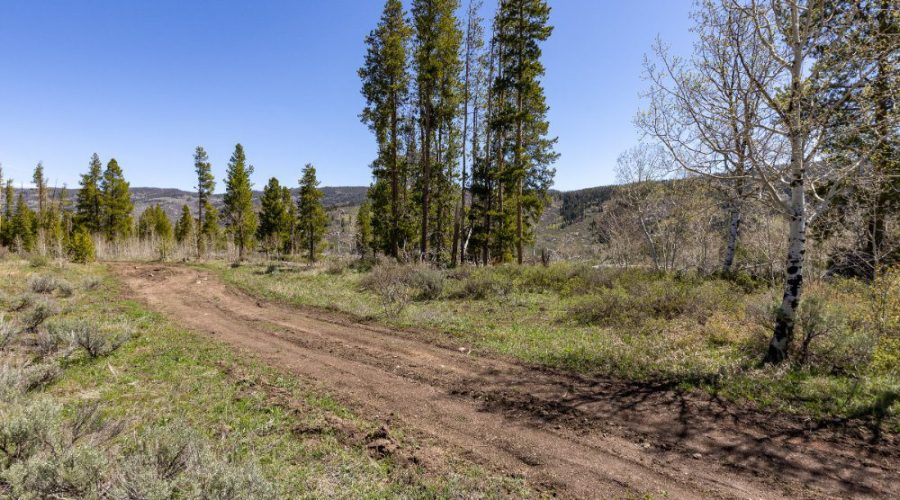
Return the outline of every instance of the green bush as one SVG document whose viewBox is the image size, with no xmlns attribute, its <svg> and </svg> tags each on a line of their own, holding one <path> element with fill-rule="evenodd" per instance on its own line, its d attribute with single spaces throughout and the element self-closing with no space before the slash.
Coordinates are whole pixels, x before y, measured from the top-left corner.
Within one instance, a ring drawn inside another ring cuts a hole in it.
<svg viewBox="0 0 900 500">
<path fill-rule="evenodd" d="M 482 300 L 491 298 L 508 296 L 513 290 L 513 284 L 511 278 L 508 274 L 492 269 L 486 269 L 482 268 L 475 271 L 464 281 L 461 288 L 455 295 L 457 298 Z"/>
<path fill-rule="evenodd" d="M 95 249 L 93 240 L 89 232 L 85 228 L 80 228 L 71 236 L 68 251 L 71 262 L 86 264 L 95 261 Z"/>
<path fill-rule="evenodd" d="M 375 292 L 381 295 L 385 293 L 396 295 L 398 290 L 405 287 L 407 295 L 416 300 L 433 300 L 438 298 L 442 295 L 445 284 L 445 278 L 443 272 L 424 265 L 404 265 L 393 263 L 386 263 L 377 266 L 360 280 L 360 285 L 363 289 Z"/>
</svg>

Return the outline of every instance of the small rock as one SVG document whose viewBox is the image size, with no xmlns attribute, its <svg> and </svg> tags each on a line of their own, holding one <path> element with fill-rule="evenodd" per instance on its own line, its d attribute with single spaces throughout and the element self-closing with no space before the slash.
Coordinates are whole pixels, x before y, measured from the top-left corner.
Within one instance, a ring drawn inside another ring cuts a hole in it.
<svg viewBox="0 0 900 500">
<path fill-rule="evenodd" d="M 462 353 L 464 353 L 468 350 L 464 347 L 460 347 L 459 349 L 458 347 L 458 351 Z"/>
<path fill-rule="evenodd" d="M 693 459 L 697 459 L 698 460 L 702 458 L 702 454 L 698 453 L 694 453 L 692 456 Z"/>
</svg>

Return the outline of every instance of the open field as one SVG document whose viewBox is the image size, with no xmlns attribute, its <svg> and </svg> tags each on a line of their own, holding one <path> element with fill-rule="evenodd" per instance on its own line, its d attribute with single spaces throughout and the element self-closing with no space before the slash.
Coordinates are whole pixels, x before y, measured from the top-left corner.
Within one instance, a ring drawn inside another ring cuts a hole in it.
<svg viewBox="0 0 900 500">
<path fill-rule="evenodd" d="M 0 401 L 0 497 L 47 498 L 56 494 L 68 498 L 118 497 L 125 490 L 155 498 L 178 497 L 256 498 L 523 495 L 529 491 L 521 480 L 490 473 L 475 464 L 450 454 L 436 458 L 428 469 L 390 453 L 397 447 L 411 451 L 421 446 L 413 438 L 379 420 L 364 419 L 305 379 L 296 378 L 253 357 L 242 356 L 219 342 L 191 333 L 141 304 L 101 265 L 30 266 L 26 260 L 0 261 L 0 284 L 5 323 L 18 331 L 45 305 L 54 312 L 32 333 L 23 331 L 0 351 L 0 380 L 3 389 Z M 105 336 L 129 335 L 120 348 L 94 358 L 70 348 L 65 337 L 81 323 Z M 86 409 L 94 408 L 96 431 L 74 439 L 72 430 Z M 62 334 L 56 353 L 36 354 L 46 344 L 48 331 Z M 34 380 L 40 368 L 45 375 L 20 392 L 15 380 Z M 172 460 L 171 471 L 150 465 L 160 457 Z M 76 445 L 34 445 L 34 439 L 65 443 L 72 439 Z M 55 282 L 49 293 L 35 282 Z M 12 427 L 23 417 L 32 427 Z"/>
<path fill-rule="evenodd" d="M 900 384 L 898 325 L 900 318 L 900 277 L 894 273 L 873 288 L 851 279 L 809 284 L 810 304 L 802 324 L 811 335 L 805 361 L 787 367 L 759 366 L 771 325 L 775 294 L 765 284 L 688 276 L 664 276 L 638 270 L 594 269 L 587 265 L 563 263 L 549 267 L 469 268 L 452 272 L 416 267 L 384 266 L 371 273 L 359 273 L 340 265 L 317 269 L 273 263 L 232 268 L 213 264 L 209 267 L 246 292 L 282 302 L 333 310 L 397 327 L 427 329 L 440 343 L 508 356 L 530 363 L 582 373 L 665 385 L 689 391 L 696 389 L 749 406 L 802 415 L 821 421 L 857 419 L 875 429 L 897 432 Z M 385 302 L 385 291 L 396 288 L 392 301 Z"/>
<path fill-rule="evenodd" d="M 526 482 L 570 497 L 643 495 L 679 497 L 881 496 L 892 490 L 896 474 L 890 465 L 898 456 L 897 442 L 892 432 L 876 436 L 859 423 L 828 425 L 780 414 L 761 412 L 699 393 L 674 390 L 671 385 L 622 381 L 531 367 L 480 352 L 456 349 L 459 339 L 448 342 L 435 332 L 389 330 L 316 309 L 298 309 L 230 290 L 218 283 L 218 271 L 159 265 L 122 265 L 116 271 L 145 302 L 185 325 L 329 389 L 342 401 L 368 418 L 392 422 L 439 449 L 457 451 L 492 470 L 503 470 L 525 478 Z"/>
</svg>

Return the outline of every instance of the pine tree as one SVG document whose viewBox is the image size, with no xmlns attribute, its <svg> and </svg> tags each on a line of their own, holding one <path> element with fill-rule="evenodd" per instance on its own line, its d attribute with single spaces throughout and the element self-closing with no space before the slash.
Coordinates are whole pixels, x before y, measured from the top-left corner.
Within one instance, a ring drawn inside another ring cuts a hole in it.
<svg viewBox="0 0 900 500">
<path fill-rule="evenodd" d="M 420 200 L 420 251 L 423 258 L 430 258 L 429 243 L 433 240 L 441 246 L 444 236 L 440 230 L 449 191 L 448 181 L 451 177 L 455 156 L 453 147 L 454 123 L 460 101 L 460 84 L 461 62 L 459 57 L 462 41 L 462 33 L 455 13 L 458 7 L 458 0 L 414 0 L 411 9 L 415 34 L 415 48 L 414 60 L 418 93 L 417 100 L 421 141 L 421 154 L 418 193 Z M 430 220 L 433 216 L 439 228 L 433 235 L 430 229 Z M 433 199 L 436 192 L 439 200 Z"/>
<path fill-rule="evenodd" d="M 310 262 L 315 262 L 318 254 L 321 252 L 322 242 L 327 228 L 328 218 L 322 203 L 323 193 L 318 187 L 319 183 L 316 177 L 316 170 L 312 164 L 307 164 L 303 170 L 300 182 L 300 190 L 297 209 L 298 217 L 298 234 L 301 246 L 307 251 Z"/>
<path fill-rule="evenodd" d="M 198 180 L 196 186 L 198 197 L 198 232 L 197 236 L 198 256 L 202 256 L 205 247 L 211 239 L 215 237 L 218 222 L 214 219 L 210 221 L 209 219 L 216 214 L 211 214 L 211 200 L 215 187 L 215 181 L 212 172 L 212 166 L 208 159 L 208 155 L 201 146 L 197 146 L 195 150 L 194 159 L 194 165 Z"/>
<path fill-rule="evenodd" d="M 257 224 L 257 217 L 253 208 L 251 176 L 253 172 L 253 167 L 247 164 L 244 150 L 241 144 L 237 144 L 228 165 L 224 201 L 224 213 L 228 230 L 234 238 L 235 243 L 238 247 L 238 259 L 243 260 L 247 249 L 252 247 Z"/>
<path fill-rule="evenodd" d="M 402 180 L 402 160 L 400 156 L 400 111 L 408 95 L 409 79 L 406 50 L 412 31 L 406 22 L 400 0 L 387 0 L 378 26 L 366 38 L 367 52 L 364 65 L 358 72 L 363 82 L 362 92 L 368 103 L 360 116 L 375 134 L 378 145 L 378 157 L 373 164 L 373 173 L 377 183 L 384 183 L 387 187 L 387 210 L 376 216 L 389 219 L 383 226 L 389 228 L 389 233 L 384 235 L 385 251 L 394 257 L 398 256 L 401 237 L 401 221 L 405 211 L 402 201 L 406 187 Z"/>
<path fill-rule="evenodd" d="M 158 239 L 162 241 L 170 241 L 173 237 L 173 231 L 170 219 L 160 205 L 157 204 L 144 210 L 138 221 L 138 237 L 143 240 L 149 240 Z"/>
<path fill-rule="evenodd" d="M 0 242 L 5 246 L 9 247 L 13 246 L 12 225 L 12 221 L 14 214 L 14 196 L 13 179 L 7 179 L 4 191 L 4 224 L 0 228 Z"/>
<path fill-rule="evenodd" d="M 133 206 L 128 183 L 124 178 L 122 170 L 114 158 L 108 162 L 100 184 L 102 223 L 102 229 L 108 241 L 115 241 L 131 236 L 133 220 L 132 216 Z"/>
<path fill-rule="evenodd" d="M 34 249 L 35 239 L 35 217 L 33 212 L 28 206 L 25 200 L 24 193 L 19 192 L 14 213 L 11 222 L 11 239 L 17 251 L 22 252 L 30 252 Z"/>
<path fill-rule="evenodd" d="M 510 150 L 502 151 L 510 156 L 509 169 L 502 174 L 506 192 L 512 195 L 514 206 L 510 215 L 515 220 L 515 232 L 511 233 L 519 265 L 523 260 L 523 245 L 532 238 L 530 230 L 541 214 L 547 202 L 547 194 L 555 172 L 550 166 L 559 156 L 553 149 L 556 139 L 548 138 L 549 123 L 546 118 L 548 109 L 540 79 L 544 73 L 540 44 L 548 39 L 552 32 L 549 22 L 550 9 L 545 0 L 503 0 L 497 14 L 496 29 L 500 76 L 494 81 L 494 93 L 501 96 L 499 117 L 495 125 L 498 133 L 506 134 Z"/>
<path fill-rule="evenodd" d="M 356 228 L 355 247 L 356 251 L 360 256 L 365 257 L 372 249 L 373 240 L 372 229 L 372 219 L 371 206 L 370 202 L 366 201 L 360 206 L 357 216 L 356 223 Z"/>
<path fill-rule="evenodd" d="M 181 216 L 175 224 L 174 234 L 176 242 L 181 243 L 191 240 L 194 232 L 194 220 L 191 211 L 187 204 L 183 205 Z"/>
<path fill-rule="evenodd" d="M 281 230 L 284 235 L 283 246 L 282 252 L 288 256 L 294 252 L 296 236 L 297 213 L 296 208 L 291 190 L 286 186 L 282 186 L 282 202 L 285 208 L 284 217 L 281 223 Z"/>
<path fill-rule="evenodd" d="M 0 211 L 0 245 L 5 245 L 5 239 L 4 235 L 7 218 L 6 214 L 2 211 Z M 0 188 L 3 187 L 4 183 L 2 164 L 0 164 Z M 3 206 L 3 202 L 5 194 L 3 190 L 0 189 L 0 206 Z"/>
<path fill-rule="evenodd" d="M 39 224 L 43 224 L 48 207 L 48 197 L 47 186 L 48 182 L 44 174 L 44 168 L 42 162 L 38 162 L 33 173 L 33 183 L 37 191 L 38 197 L 38 208 L 37 217 Z"/>
<path fill-rule="evenodd" d="M 283 246 L 285 236 L 284 225 L 287 210 L 284 204 L 283 189 L 276 177 L 272 177 L 264 188 L 261 199 L 261 210 L 259 216 L 259 223 L 256 236 L 267 252 L 281 250 Z"/>
<path fill-rule="evenodd" d="M 75 229 L 70 241 L 68 250 L 70 261 L 77 263 L 89 263 L 95 261 L 95 249 L 92 237 L 85 226 L 80 226 Z"/>
<path fill-rule="evenodd" d="M 75 221 L 77 225 L 85 228 L 92 234 L 99 233 L 103 226 L 100 185 L 102 174 L 102 165 L 99 157 L 95 152 L 90 159 L 89 171 L 81 176 L 80 185 L 80 189 L 77 196 L 76 205 L 76 214 Z"/>
</svg>

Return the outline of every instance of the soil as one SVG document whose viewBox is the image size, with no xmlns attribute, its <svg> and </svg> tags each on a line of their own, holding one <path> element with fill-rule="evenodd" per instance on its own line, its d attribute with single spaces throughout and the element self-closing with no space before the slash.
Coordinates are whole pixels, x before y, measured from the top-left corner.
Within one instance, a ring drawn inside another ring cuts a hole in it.
<svg viewBox="0 0 900 500">
<path fill-rule="evenodd" d="M 432 336 L 360 323 L 342 315 L 259 300 L 224 285 L 214 273 L 176 265 L 118 264 L 113 267 L 135 297 L 189 329 L 214 338 L 326 390 L 365 419 L 383 426 L 370 435 L 369 446 L 378 456 L 398 454 L 426 469 L 434 456 L 460 456 L 500 473 L 521 477 L 546 494 L 582 498 L 616 498 L 645 495 L 679 498 L 767 498 L 828 497 L 887 498 L 900 496 L 900 443 L 895 435 L 874 432 L 857 422 L 817 422 L 801 417 L 763 412 L 696 392 L 683 392 L 671 387 L 584 376 L 532 366 L 432 340 Z M 408 450 L 389 438 L 391 427 L 415 436 L 424 446 Z"/>
</svg>

